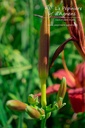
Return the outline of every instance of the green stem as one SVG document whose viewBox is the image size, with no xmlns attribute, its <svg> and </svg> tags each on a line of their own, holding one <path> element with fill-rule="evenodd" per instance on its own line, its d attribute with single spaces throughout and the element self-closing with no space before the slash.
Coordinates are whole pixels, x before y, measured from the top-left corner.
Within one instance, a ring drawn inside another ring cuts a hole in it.
<svg viewBox="0 0 85 128">
<path fill-rule="evenodd" d="M 41 102 L 42 108 L 44 108 L 45 111 L 46 109 L 46 103 L 47 105 L 46 96 L 46 79 L 42 79 L 41 77 L 40 81 L 41 79 Z M 41 128 L 45 128 L 46 126 L 46 118 L 44 118 L 43 120 L 42 118 L 41 127 Z"/>
<path fill-rule="evenodd" d="M 23 126 L 22 127 L 23 121 L 23 114 L 21 114 L 19 118 L 18 128 L 22 128 Z"/>
<path fill-rule="evenodd" d="M 41 104 L 44 109 L 46 105 L 47 104 L 46 99 L 46 79 L 41 79 Z"/>
<path fill-rule="evenodd" d="M 41 123 L 41 128 L 47 128 L 45 127 L 46 125 L 46 119 L 44 118 Z"/>
</svg>

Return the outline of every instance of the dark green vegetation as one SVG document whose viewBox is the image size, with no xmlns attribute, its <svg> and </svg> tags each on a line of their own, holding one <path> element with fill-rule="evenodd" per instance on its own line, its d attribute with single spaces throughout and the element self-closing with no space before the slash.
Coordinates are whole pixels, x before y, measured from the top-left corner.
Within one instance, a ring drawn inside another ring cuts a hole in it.
<svg viewBox="0 0 85 128">
<path fill-rule="evenodd" d="M 41 0 L 0 0 L 0 128 L 39 128 L 40 122 L 36 120 L 32 120 L 26 115 L 22 113 L 16 113 L 10 110 L 6 107 L 6 101 L 10 99 L 17 99 L 22 101 L 28 103 L 28 95 L 31 93 L 35 94 L 36 93 L 40 91 L 40 86 L 38 72 L 38 60 L 39 38 L 41 22 L 41 18 L 34 16 L 34 14 L 43 15 L 43 11 L 44 9 Z M 47 120 L 47 124 L 48 128 L 84 128 L 85 124 L 85 114 L 79 114 L 78 116 L 78 120 L 73 120 L 72 122 L 72 117 L 74 113 L 71 107 L 68 97 L 68 95 L 67 94 L 64 100 L 67 104 L 66 106 L 61 109 L 58 113 L 54 112 L 51 117 Z M 53 54 L 57 47 L 67 39 L 69 38 L 69 34 L 67 28 L 64 26 L 56 26 L 56 20 L 52 19 L 51 22 L 55 25 L 51 26 L 51 32 L 50 53 L 50 61 L 51 59 Z M 66 45 L 65 50 L 65 58 L 67 66 L 71 71 L 74 71 L 75 67 L 78 63 L 82 62 L 82 58 L 81 58 L 73 44 L 73 43 L 70 42 Z M 60 83 L 60 81 L 58 80 L 54 80 L 52 76 L 52 73 L 63 67 L 61 57 L 61 55 L 59 55 L 50 71 L 49 76 L 47 83 L 48 87 L 49 86 L 56 83 Z M 82 7 L 82 10 L 80 12 L 83 23 L 84 27 L 85 25 L 85 16 L 84 18 L 85 10 L 85 1 L 83 0 L 77 0 L 78 4 L 78 7 Z M 55 93 L 54 95 L 48 96 L 48 102 L 49 104 L 53 102 L 55 97 Z"/>
</svg>

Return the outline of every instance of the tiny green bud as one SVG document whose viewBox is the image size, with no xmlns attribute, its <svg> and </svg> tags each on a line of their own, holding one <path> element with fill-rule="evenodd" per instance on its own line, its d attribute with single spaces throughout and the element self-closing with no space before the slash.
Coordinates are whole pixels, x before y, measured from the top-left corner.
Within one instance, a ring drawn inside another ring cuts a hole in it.
<svg viewBox="0 0 85 128">
<path fill-rule="evenodd" d="M 10 109 L 14 110 L 19 111 L 25 111 L 27 105 L 24 103 L 20 101 L 16 100 L 10 100 L 9 101 L 8 100 L 6 104 Z"/>
<path fill-rule="evenodd" d="M 34 97 L 33 93 L 32 95 L 31 93 L 28 97 L 28 102 L 32 105 L 37 105 L 39 103 L 38 98 L 39 97 Z"/>
<path fill-rule="evenodd" d="M 47 119 L 51 116 L 51 112 L 49 112 L 48 114 L 47 112 L 46 119 Z"/>
<path fill-rule="evenodd" d="M 41 115 L 45 115 L 45 113 L 44 109 L 40 108 L 38 108 L 38 112 L 39 111 Z"/>
<path fill-rule="evenodd" d="M 40 113 L 41 114 L 40 119 L 41 120 L 45 118 L 45 113 L 44 109 L 40 108 L 38 108 L 38 110 Z"/>
</svg>

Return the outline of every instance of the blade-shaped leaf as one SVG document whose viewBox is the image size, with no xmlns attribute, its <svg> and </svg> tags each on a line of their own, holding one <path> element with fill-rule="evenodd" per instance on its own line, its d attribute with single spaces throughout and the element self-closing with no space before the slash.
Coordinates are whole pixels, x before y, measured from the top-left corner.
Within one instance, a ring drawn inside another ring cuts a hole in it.
<svg viewBox="0 0 85 128">
<path fill-rule="evenodd" d="M 5 111 L 3 105 L 1 98 L 0 101 L 0 120 L 3 126 L 5 126 L 7 122 L 7 119 Z"/>
</svg>

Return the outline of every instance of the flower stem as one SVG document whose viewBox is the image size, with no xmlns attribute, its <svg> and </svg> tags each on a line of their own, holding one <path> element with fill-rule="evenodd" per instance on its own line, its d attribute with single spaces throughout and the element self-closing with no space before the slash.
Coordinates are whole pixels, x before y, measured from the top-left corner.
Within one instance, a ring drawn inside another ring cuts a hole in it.
<svg viewBox="0 0 85 128">
<path fill-rule="evenodd" d="M 44 109 L 46 105 L 47 104 L 46 99 L 46 79 L 41 79 L 41 104 Z"/>
<path fill-rule="evenodd" d="M 23 119 L 23 115 L 21 114 L 19 118 L 18 128 L 22 128 L 23 126 L 22 127 Z"/>
<path fill-rule="evenodd" d="M 41 78 L 40 81 L 41 79 L 41 104 L 43 109 L 46 110 L 46 103 L 47 105 L 46 96 L 46 78 L 44 79 Z M 44 118 L 43 120 L 42 118 L 41 127 L 41 128 L 45 128 L 46 126 L 46 118 Z"/>
<path fill-rule="evenodd" d="M 44 118 L 41 123 L 41 128 L 46 128 L 46 119 Z"/>
</svg>

